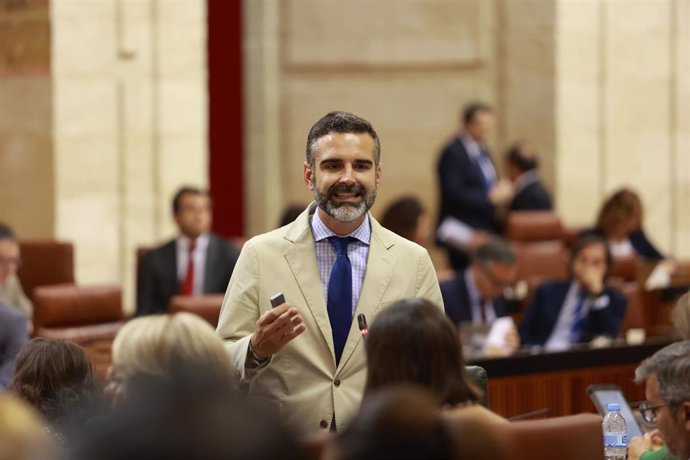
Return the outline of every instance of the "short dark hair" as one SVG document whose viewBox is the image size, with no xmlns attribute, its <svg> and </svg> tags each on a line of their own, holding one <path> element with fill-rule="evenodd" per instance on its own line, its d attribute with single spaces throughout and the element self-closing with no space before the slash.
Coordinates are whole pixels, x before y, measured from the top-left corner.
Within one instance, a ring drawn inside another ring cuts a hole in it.
<svg viewBox="0 0 690 460">
<path fill-rule="evenodd" d="M 381 149 L 379 137 L 369 121 L 348 112 L 338 111 L 334 111 L 325 115 L 314 124 L 310 130 L 308 135 L 306 147 L 306 161 L 313 169 L 316 153 L 316 144 L 319 139 L 331 132 L 340 133 L 369 134 L 372 138 L 374 143 L 375 162 L 377 166 L 380 162 Z"/>
<path fill-rule="evenodd" d="M 390 205 L 388 207 L 383 214 L 380 222 L 382 226 L 409 240 L 414 240 L 415 234 L 418 224 L 419 218 L 426 212 L 423 206 L 419 200 L 412 196 L 407 196 L 398 199 Z"/>
<path fill-rule="evenodd" d="M 472 254 L 472 261 L 486 267 L 491 263 L 496 263 L 511 266 L 517 264 L 517 258 L 515 252 L 510 244 L 506 241 L 500 238 L 492 237 L 476 249 Z"/>
<path fill-rule="evenodd" d="M 12 229 L 11 227 L 4 223 L 0 222 L 0 240 L 6 240 L 17 241 L 17 237 L 15 233 Z"/>
<path fill-rule="evenodd" d="M 526 143 L 522 142 L 516 142 L 510 147 L 506 153 L 506 157 L 508 161 L 517 167 L 520 172 L 525 172 L 539 168 L 538 167 L 539 161 L 536 154 L 530 155 L 525 154 Z"/>
<path fill-rule="evenodd" d="M 425 299 L 403 299 L 382 311 L 376 318 L 369 330 L 366 343 L 368 373 L 366 387 L 367 393 L 379 388 L 402 383 L 419 383 L 430 390 L 440 406 L 457 404 L 470 401 L 479 401 L 481 392 L 474 383 L 465 368 L 461 344 L 455 327 L 440 308 Z"/>
<path fill-rule="evenodd" d="M 207 191 L 197 187 L 191 186 L 183 186 L 176 192 L 173 198 L 172 203 L 172 208 L 173 214 L 177 214 L 181 208 L 181 201 L 185 195 L 203 195 L 208 196 L 210 202 L 212 206 L 211 198 Z"/>
<path fill-rule="evenodd" d="M 464 125 L 466 125 L 473 121 L 476 115 L 481 112 L 486 112 L 491 113 L 492 111 L 491 107 L 485 103 L 479 102 L 474 102 L 467 105 L 463 108 L 461 116 Z"/>
<path fill-rule="evenodd" d="M 613 258 L 609 248 L 607 240 L 601 236 L 596 234 L 586 234 L 576 241 L 572 249 L 569 262 L 569 271 L 572 276 L 574 261 L 585 248 L 594 245 L 600 245 L 604 247 L 607 267 L 604 276 L 605 280 L 610 273 L 613 263 Z"/>
</svg>

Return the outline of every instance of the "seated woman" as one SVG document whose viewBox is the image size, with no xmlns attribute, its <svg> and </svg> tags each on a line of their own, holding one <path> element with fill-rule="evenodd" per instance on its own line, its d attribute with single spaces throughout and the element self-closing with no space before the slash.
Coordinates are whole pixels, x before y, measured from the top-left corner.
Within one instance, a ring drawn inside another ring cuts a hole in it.
<svg viewBox="0 0 690 460">
<path fill-rule="evenodd" d="M 64 446 L 70 447 L 93 413 L 97 392 L 91 363 L 83 349 L 72 342 L 39 338 L 35 338 L 30 341 L 17 357 L 15 374 L 11 386 L 14 393 L 27 402 L 43 415 L 49 423 L 45 430 L 53 433 L 59 442 Z"/>
<path fill-rule="evenodd" d="M 440 309 L 425 299 L 400 300 L 380 313 L 370 328 L 366 340 L 367 363 L 368 371 L 365 396 L 375 390 L 400 383 L 417 383 L 430 390 L 438 406 L 443 408 L 445 415 L 452 418 L 454 414 L 462 413 L 463 417 L 470 416 L 490 422 L 506 422 L 503 418 L 480 405 L 481 393 L 466 371 L 460 342 L 456 329 Z"/>
<path fill-rule="evenodd" d="M 154 315 L 137 318 L 128 322 L 118 333 L 113 343 L 111 376 L 106 391 L 112 398 L 115 406 L 124 400 L 145 398 L 149 391 L 158 392 L 164 390 L 195 388 L 195 391 L 224 391 L 236 388 L 236 379 L 232 373 L 228 356 L 221 340 L 210 325 L 199 317 L 189 313 L 178 313 L 171 315 Z"/>
<path fill-rule="evenodd" d="M 545 346 L 547 350 L 560 350 L 580 342 L 587 342 L 598 336 L 617 337 L 626 310 L 627 301 L 621 294 L 605 285 L 605 281 L 612 264 L 612 258 L 606 240 L 596 235 L 588 235 L 581 238 L 573 248 L 569 266 L 571 277 L 570 281 L 559 281 L 544 283 L 537 288 L 534 299 L 524 316 L 520 328 L 521 344 Z"/>
<path fill-rule="evenodd" d="M 647 238 L 642 228 L 643 214 L 641 200 L 635 192 L 624 187 L 616 192 L 604 202 L 599 211 L 595 227 L 591 232 L 598 234 L 607 240 L 613 257 L 621 257 L 635 255 L 645 259 L 656 260 L 665 258 Z"/>
</svg>

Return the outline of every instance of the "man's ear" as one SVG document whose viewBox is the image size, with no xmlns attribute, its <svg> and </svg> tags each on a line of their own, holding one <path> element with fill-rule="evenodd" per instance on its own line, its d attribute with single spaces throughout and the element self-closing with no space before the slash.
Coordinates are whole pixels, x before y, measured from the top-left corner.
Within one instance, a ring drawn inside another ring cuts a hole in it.
<svg viewBox="0 0 690 460">
<path fill-rule="evenodd" d="M 380 162 L 378 166 L 376 166 L 376 185 L 378 186 L 380 185 L 381 177 L 381 165 Z"/>
<path fill-rule="evenodd" d="M 679 408 L 679 412 L 681 412 L 682 413 L 683 421 L 686 431 L 690 432 L 690 401 L 684 401 Z"/>
<path fill-rule="evenodd" d="M 305 161 L 303 166 L 304 172 L 303 170 L 305 184 L 306 184 L 309 189 L 309 190 L 313 191 L 314 187 L 313 175 L 314 173 L 310 166 L 308 162 Z"/>
</svg>

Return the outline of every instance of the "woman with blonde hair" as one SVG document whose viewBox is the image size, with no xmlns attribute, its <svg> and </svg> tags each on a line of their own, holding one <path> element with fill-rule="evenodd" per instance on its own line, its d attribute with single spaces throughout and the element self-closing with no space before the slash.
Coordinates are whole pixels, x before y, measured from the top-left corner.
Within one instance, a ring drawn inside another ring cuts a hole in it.
<svg viewBox="0 0 690 460">
<path fill-rule="evenodd" d="M 119 402 L 123 396 L 127 397 L 132 390 L 152 389 L 167 385 L 190 385 L 200 390 L 222 390 L 235 389 L 237 381 L 231 370 L 229 359 L 222 342 L 213 329 L 206 321 L 192 314 L 183 312 L 170 315 L 154 315 L 137 318 L 127 323 L 118 333 L 113 343 L 112 355 L 113 361 L 110 382 L 106 390 L 114 399 L 114 403 Z"/>
<path fill-rule="evenodd" d="M 25 402 L 11 394 L 0 394 L 0 460 L 17 460 L 50 459 L 58 458 L 55 449 L 56 445 L 51 439 L 48 431 L 44 429 L 43 422 L 38 414 Z"/>
</svg>

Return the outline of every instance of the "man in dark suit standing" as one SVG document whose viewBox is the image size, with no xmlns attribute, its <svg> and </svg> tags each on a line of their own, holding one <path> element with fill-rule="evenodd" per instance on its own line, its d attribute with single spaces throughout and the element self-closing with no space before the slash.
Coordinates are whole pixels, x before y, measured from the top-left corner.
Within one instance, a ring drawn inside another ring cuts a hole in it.
<svg viewBox="0 0 690 460">
<path fill-rule="evenodd" d="M 239 254 L 238 249 L 211 232 L 211 200 L 207 192 L 191 187 L 183 187 L 176 193 L 172 204 L 174 219 L 178 227 L 180 235 L 175 239 L 150 251 L 145 257 L 140 268 L 137 283 L 137 315 L 145 315 L 166 312 L 171 296 L 178 295 L 223 294 L 226 289 Z"/>
<path fill-rule="evenodd" d="M 506 204 L 512 196 L 512 188 L 507 181 L 499 181 L 485 143 L 493 123 L 493 115 L 489 107 L 479 102 L 468 106 L 463 110 L 462 121 L 463 125 L 461 133 L 453 138 L 442 151 L 438 163 L 438 171 L 440 191 L 440 206 L 437 229 L 437 241 L 447 249 L 451 267 L 456 270 L 461 270 L 469 265 L 468 251 L 485 241 L 488 232 L 495 232 L 499 230 L 496 218 L 496 206 Z"/>
<path fill-rule="evenodd" d="M 619 292 L 605 286 L 605 279 L 611 267 L 612 260 L 606 240 L 596 235 L 588 235 L 580 239 L 573 248 L 570 262 L 571 280 L 545 283 L 538 287 L 532 304 L 527 311 L 520 326 L 520 334 L 523 345 L 542 345 L 548 350 L 561 350 L 579 342 L 587 342 L 598 336 L 617 337 L 626 310 L 627 301 Z"/>
<path fill-rule="evenodd" d="M 538 166 L 538 157 L 536 153 L 529 145 L 523 142 L 517 142 L 507 150 L 505 158 L 506 172 L 509 179 L 513 184 L 514 188 L 514 196 L 508 207 L 508 211 L 533 210 L 541 210 L 548 211 L 553 209 L 552 201 L 549 193 L 539 179 L 537 170 Z"/>
<path fill-rule="evenodd" d="M 17 353 L 27 344 L 29 339 L 28 326 L 28 318 L 22 311 L 4 304 L 0 303 L 0 392 L 6 389 L 13 378 Z"/>
</svg>

